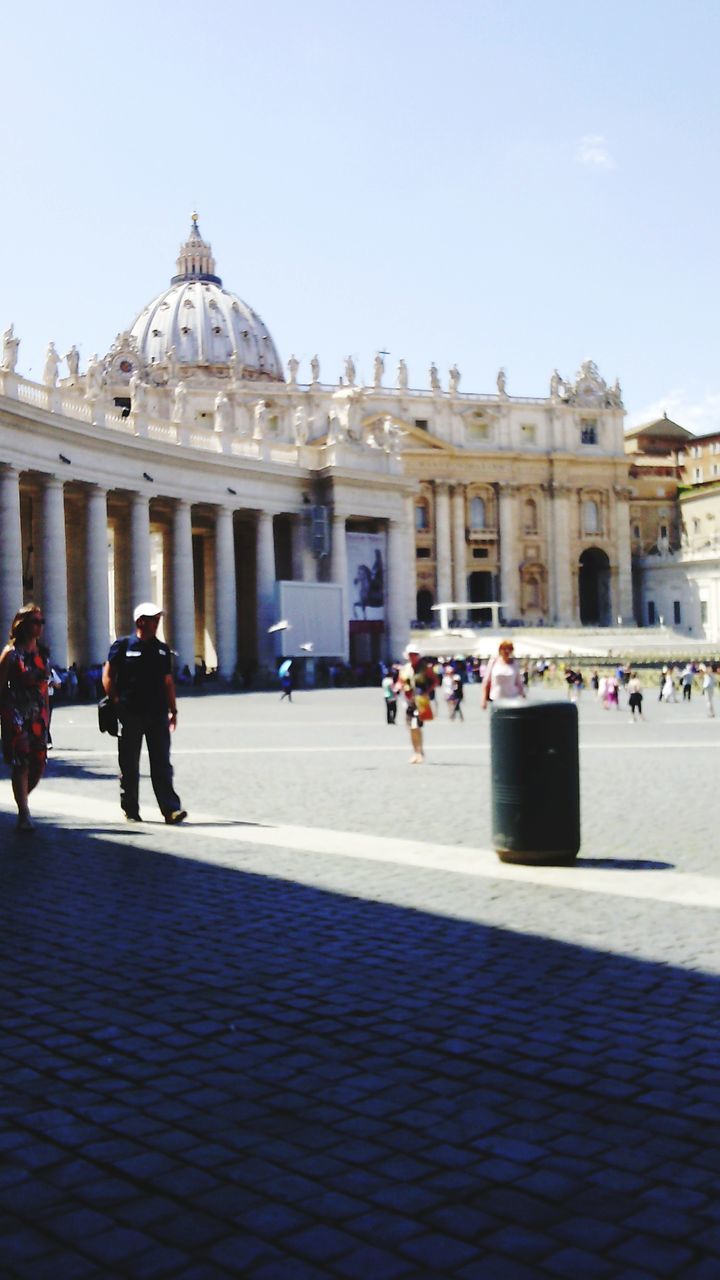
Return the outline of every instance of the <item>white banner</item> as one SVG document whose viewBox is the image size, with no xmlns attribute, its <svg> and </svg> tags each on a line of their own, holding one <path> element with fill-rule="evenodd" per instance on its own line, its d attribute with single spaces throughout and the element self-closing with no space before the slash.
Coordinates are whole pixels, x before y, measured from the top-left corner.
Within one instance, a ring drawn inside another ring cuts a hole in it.
<svg viewBox="0 0 720 1280">
<path fill-rule="evenodd" d="M 347 545 L 349 617 L 351 621 L 383 621 L 385 617 L 386 583 L 386 534 L 346 533 Z"/>
</svg>

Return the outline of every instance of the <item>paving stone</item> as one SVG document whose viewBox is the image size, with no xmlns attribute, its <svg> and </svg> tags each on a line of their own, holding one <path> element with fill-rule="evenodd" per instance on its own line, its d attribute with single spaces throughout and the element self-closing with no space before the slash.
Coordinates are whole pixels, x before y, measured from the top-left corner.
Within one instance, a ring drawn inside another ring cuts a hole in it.
<svg viewBox="0 0 720 1280">
<path fill-rule="evenodd" d="M 457 1268 L 473 1259 L 478 1251 L 472 1246 L 443 1233 L 427 1233 L 403 1242 L 399 1247 L 402 1254 L 423 1266 L 442 1272 Z"/>
<path fill-rule="evenodd" d="M 349 1253 L 358 1245 L 354 1237 L 332 1226 L 322 1223 L 317 1223 L 287 1237 L 284 1241 L 284 1247 L 299 1254 L 316 1264 L 328 1263 Z"/>
<path fill-rule="evenodd" d="M 335 1269 L 338 1274 L 351 1280 L 367 1280 L 369 1276 L 374 1280 L 399 1280 L 410 1275 L 411 1264 L 386 1250 L 370 1245 L 362 1245 L 349 1254 L 336 1262 Z"/>
</svg>

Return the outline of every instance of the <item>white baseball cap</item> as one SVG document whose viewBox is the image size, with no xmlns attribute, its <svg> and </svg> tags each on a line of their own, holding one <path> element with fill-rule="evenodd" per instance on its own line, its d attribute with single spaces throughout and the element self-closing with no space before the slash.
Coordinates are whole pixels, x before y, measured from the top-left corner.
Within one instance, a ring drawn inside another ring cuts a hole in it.
<svg viewBox="0 0 720 1280">
<path fill-rule="evenodd" d="M 133 619 L 136 623 L 142 617 L 153 618 L 162 615 L 163 609 L 157 604 L 151 601 L 145 601 L 136 606 L 133 613 Z"/>
</svg>

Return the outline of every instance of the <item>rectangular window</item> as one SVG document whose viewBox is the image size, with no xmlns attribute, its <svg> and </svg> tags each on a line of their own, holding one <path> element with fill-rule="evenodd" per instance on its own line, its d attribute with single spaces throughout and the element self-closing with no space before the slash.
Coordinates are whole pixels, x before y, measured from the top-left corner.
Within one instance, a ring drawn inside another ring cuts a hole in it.
<svg viewBox="0 0 720 1280">
<path fill-rule="evenodd" d="M 673 603 L 673 620 L 675 625 L 679 625 L 681 622 L 681 605 L 680 601 L 675 600 Z"/>
<path fill-rule="evenodd" d="M 473 548 L 473 558 L 481 559 L 488 558 L 488 548 Z"/>
<path fill-rule="evenodd" d="M 652 601 L 648 601 L 647 607 L 648 621 L 648 625 L 653 626 L 656 622 L 656 614 L 655 603 Z"/>
<path fill-rule="evenodd" d="M 700 606 L 701 622 L 703 626 L 707 624 L 708 618 L 708 603 L 706 599 L 700 599 Z"/>
<path fill-rule="evenodd" d="M 597 426 L 595 423 L 587 422 L 582 424 L 581 429 L 581 444 L 586 445 L 597 445 Z"/>
<path fill-rule="evenodd" d="M 641 535 L 640 525 L 635 524 L 633 528 L 633 535 L 635 539 L 640 539 Z"/>
<path fill-rule="evenodd" d="M 415 419 L 414 425 L 418 429 L 426 431 L 428 430 L 428 420 L 424 419 Z"/>
<path fill-rule="evenodd" d="M 430 548 L 424 547 L 416 547 L 416 558 L 430 558 Z"/>
<path fill-rule="evenodd" d="M 696 483 L 702 483 L 702 468 L 696 467 L 693 470 L 693 481 Z"/>
</svg>

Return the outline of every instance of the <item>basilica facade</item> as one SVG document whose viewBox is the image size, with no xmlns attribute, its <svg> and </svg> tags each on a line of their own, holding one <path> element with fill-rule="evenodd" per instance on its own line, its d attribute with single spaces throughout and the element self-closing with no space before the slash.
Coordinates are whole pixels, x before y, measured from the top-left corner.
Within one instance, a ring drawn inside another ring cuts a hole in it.
<svg viewBox="0 0 720 1280">
<path fill-rule="evenodd" d="M 228 678 L 236 669 L 273 668 L 278 657 L 302 652 L 360 662 L 399 655 L 414 623 L 430 623 L 443 603 L 458 617 L 483 618 L 483 606 L 499 601 L 505 623 L 579 625 L 633 621 L 628 470 L 623 441 L 623 409 L 619 385 L 609 387 L 589 360 L 572 380 L 553 373 L 546 399 L 511 396 L 503 370 L 491 395 L 465 392 L 456 366 L 444 381 L 433 364 L 426 388 L 412 388 L 404 360 L 390 375 L 381 352 L 375 356 L 372 385 L 360 385 L 351 357 L 335 379 L 324 379 L 317 356 L 305 371 L 293 355 L 283 365 L 270 333 L 256 312 L 224 287 L 195 215 L 169 285 L 147 305 L 102 358 L 94 355 L 81 372 L 76 347 L 62 357 L 50 343 L 40 384 L 19 373 L 19 340 L 11 326 L 4 333 L 0 370 L 0 627 L 5 629 L 22 599 L 39 601 L 47 619 L 47 639 L 57 664 L 101 662 L 114 635 L 130 631 L 133 603 L 156 598 L 165 610 L 164 629 L 180 667 L 202 660 Z M 273 629 L 294 608 L 292 628 Z"/>
</svg>

